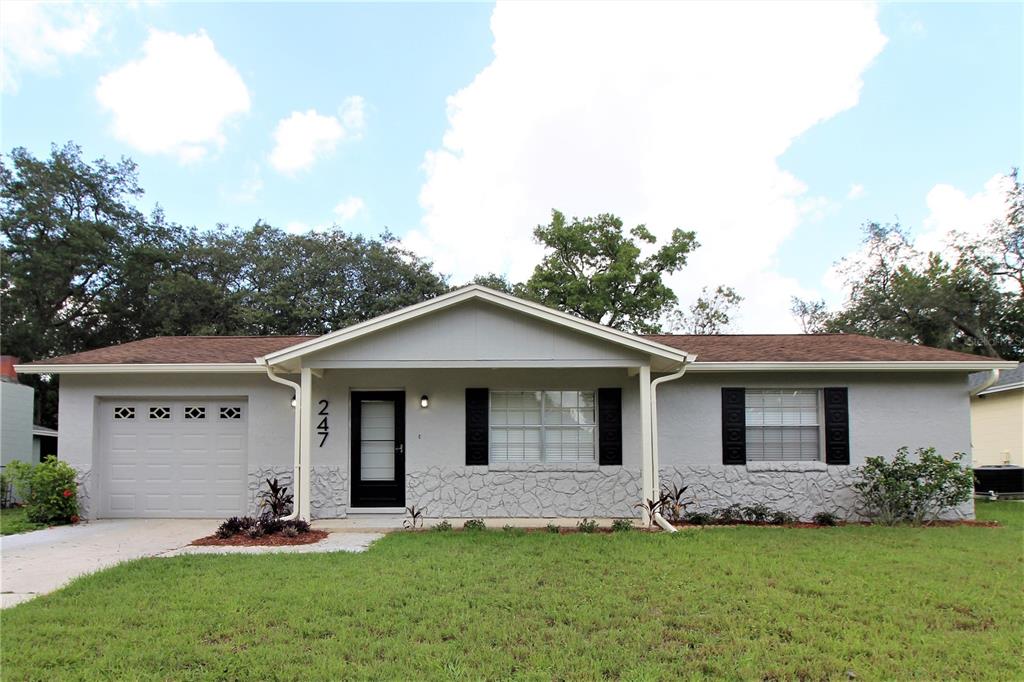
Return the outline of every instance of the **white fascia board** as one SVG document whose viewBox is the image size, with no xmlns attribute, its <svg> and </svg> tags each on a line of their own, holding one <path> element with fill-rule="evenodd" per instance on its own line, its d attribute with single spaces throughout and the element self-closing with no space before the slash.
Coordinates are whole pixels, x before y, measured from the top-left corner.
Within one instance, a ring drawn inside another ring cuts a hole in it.
<svg viewBox="0 0 1024 682">
<path fill-rule="evenodd" d="M 397 325 L 469 300 L 481 300 L 620 345 L 645 354 L 657 356 L 676 363 L 693 362 L 697 357 L 673 348 L 566 314 L 529 301 L 524 300 L 477 285 L 473 285 L 449 293 L 299 344 L 265 355 L 262 360 L 271 365 L 278 364 Z"/>
<path fill-rule="evenodd" d="M 981 396 L 1007 391 L 1024 389 L 1024 382 L 1016 382 L 1003 385 L 999 385 L 985 390 L 976 395 Z"/>
<path fill-rule="evenodd" d="M 688 367 L 688 372 L 770 372 L 774 371 L 789 372 L 822 371 L 887 371 L 900 372 L 945 371 L 972 372 L 991 369 L 1012 369 L 1018 365 L 1014 361 L 980 360 L 978 361 L 852 361 L 830 362 L 787 362 L 783 361 L 747 362 L 698 362 Z"/>
<path fill-rule="evenodd" d="M 51 364 L 15 365 L 15 372 L 25 374 L 113 374 L 136 373 L 265 373 L 265 368 L 254 362 L 252 363 L 170 363 L 155 364 L 131 363 L 89 364 Z"/>
<path fill-rule="evenodd" d="M 353 361 L 315 361 L 304 363 L 305 367 L 320 369 L 427 369 L 435 368 L 448 369 L 468 368 L 475 369 L 526 368 L 561 369 L 584 368 L 628 368 L 636 369 L 644 365 L 641 361 L 613 360 L 528 360 L 421 360 Z"/>
</svg>

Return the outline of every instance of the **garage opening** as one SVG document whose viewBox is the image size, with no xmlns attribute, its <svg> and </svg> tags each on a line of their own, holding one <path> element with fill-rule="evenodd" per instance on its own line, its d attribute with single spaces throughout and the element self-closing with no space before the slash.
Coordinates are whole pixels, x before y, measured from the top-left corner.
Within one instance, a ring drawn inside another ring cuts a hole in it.
<svg viewBox="0 0 1024 682">
<path fill-rule="evenodd" d="M 245 399 L 215 399 L 148 398 L 144 399 L 108 399 L 100 402 L 100 449 L 99 516 L 106 518 L 218 518 L 245 513 L 246 508 L 248 411 Z"/>
</svg>

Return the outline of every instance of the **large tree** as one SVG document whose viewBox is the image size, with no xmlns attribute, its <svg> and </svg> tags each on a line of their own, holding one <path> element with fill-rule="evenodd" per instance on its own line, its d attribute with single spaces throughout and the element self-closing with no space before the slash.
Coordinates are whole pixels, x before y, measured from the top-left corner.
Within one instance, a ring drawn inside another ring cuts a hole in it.
<svg viewBox="0 0 1024 682">
<path fill-rule="evenodd" d="M 389 233 L 375 239 L 336 230 L 295 236 L 260 222 L 250 229 L 224 227 L 204 231 L 170 222 L 159 208 L 148 218 L 134 204 L 142 194 L 134 162 L 84 161 L 77 146 L 54 147 L 48 158 L 38 159 L 19 147 L 0 163 L 0 226 L 2 230 L 2 262 L 0 266 L 0 337 L 3 351 L 29 361 L 159 335 L 220 334 L 322 334 L 433 297 L 447 290 L 445 279 L 434 273 L 430 264 L 401 247 Z M 47 426 L 55 423 L 56 383 L 29 376 L 24 379 L 37 387 L 38 417 Z"/>
<path fill-rule="evenodd" d="M 901 226 L 870 223 L 865 226 L 865 254 L 842 262 L 840 269 L 845 277 L 850 296 L 839 311 L 825 312 L 823 303 L 794 300 L 793 312 L 804 322 L 807 331 L 852 332 L 984 355 L 1018 359 L 1024 358 L 1024 276 L 1022 270 L 1021 184 L 1013 173 L 1006 218 L 993 222 L 986 237 L 979 239 L 957 235 L 943 252 L 918 252 Z"/>
<path fill-rule="evenodd" d="M 678 271 L 685 265 L 688 254 L 698 246 L 694 233 L 675 228 L 667 242 L 648 256 L 642 257 L 642 246 L 656 244 L 656 239 L 644 225 L 638 225 L 625 234 L 622 220 L 610 214 L 567 220 L 563 214 L 555 209 L 550 223 L 538 226 L 534 232 L 535 238 L 548 249 L 546 255 L 521 290 L 525 295 L 543 304 L 563 310 L 588 320 L 635 333 L 655 333 L 659 331 L 661 319 L 672 310 L 677 301 L 676 293 L 662 280 L 664 276 Z"/>
</svg>

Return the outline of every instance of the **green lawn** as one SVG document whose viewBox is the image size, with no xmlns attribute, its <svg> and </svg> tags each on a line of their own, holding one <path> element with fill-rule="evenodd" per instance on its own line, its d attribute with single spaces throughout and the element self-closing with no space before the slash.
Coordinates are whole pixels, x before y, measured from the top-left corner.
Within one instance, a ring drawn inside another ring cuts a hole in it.
<svg viewBox="0 0 1024 682">
<path fill-rule="evenodd" d="M 41 524 L 28 521 L 24 508 L 16 507 L 11 508 L 0 509 L 0 535 L 8 535 L 46 528 L 46 524 Z"/>
<path fill-rule="evenodd" d="M 999 519 L 1005 527 L 905 528 L 853 527 L 826 529 L 710 528 L 675 534 L 572 535 L 487 533 L 395 533 L 362 554 L 200 557 L 138 560 L 76 581 L 67 588 L 3 612 L 1 659 L 4 680 L 85 678 L 214 679 L 620 679 L 637 680 L 720 678 L 752 680 L 827 679 L 1024 679 L 1021 654 L 1024 613 L 1024 503 L 979 503 L 979 517 Z"/>
</svg>

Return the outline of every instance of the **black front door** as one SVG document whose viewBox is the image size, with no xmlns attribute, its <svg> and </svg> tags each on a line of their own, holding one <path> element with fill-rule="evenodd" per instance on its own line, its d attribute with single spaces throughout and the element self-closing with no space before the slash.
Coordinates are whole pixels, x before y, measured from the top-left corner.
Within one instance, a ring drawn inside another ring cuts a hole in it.
<svg viewBox="0 0 1024 682">
<path fill-rule="evenodd" d="M 404 418 L 405 394 L 401 391 L 353 392 L 351 402 L 352 466 L 352 507 L 405 507 L 405 423 Z"/>
</svg>

